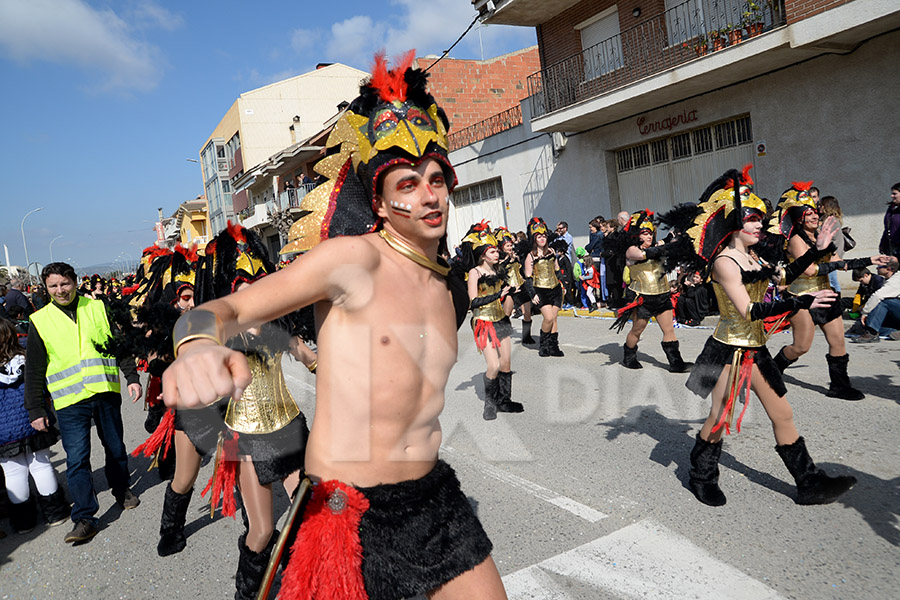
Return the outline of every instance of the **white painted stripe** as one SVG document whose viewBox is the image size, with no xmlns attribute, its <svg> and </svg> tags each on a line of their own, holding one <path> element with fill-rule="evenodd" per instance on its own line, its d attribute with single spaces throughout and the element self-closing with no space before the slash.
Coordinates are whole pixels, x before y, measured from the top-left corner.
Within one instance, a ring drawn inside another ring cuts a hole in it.
<svg viewBox="0 0 900 600">
<path fill-rule="evenodd" d="M 442 446 L 441 451 L 445 454 L 453 457 L 451 462 L 464 462 L 485 474 L 511 486 L 524 491 L 535 497 L 561 508 L 591 523 L 597 522 L 609 516 L 573 499 L 559 494 L 545 487 L 502 470 L 494 466 L 459 452 L 448 446 Z"/>
<path fill-rule="evenodd" d="M 601 590 L 616 597 L 650 600 L 680 600 L 686 598 L 701 600 L 785 600 L 777 592 L 734 567 L 720 561 L 682 536 L 661 526 L 645 520 L 502 578 L 509 600 L 563 600 L 592 597 Z"/>
<path fill-rule="evenodd" d="M 286 372 L 283 373 L 285 377 L 298 385 L 302 388 L 308 391 L 314 392 L 316 391 L 315 386 L 292 375 Z"/>
</svg>

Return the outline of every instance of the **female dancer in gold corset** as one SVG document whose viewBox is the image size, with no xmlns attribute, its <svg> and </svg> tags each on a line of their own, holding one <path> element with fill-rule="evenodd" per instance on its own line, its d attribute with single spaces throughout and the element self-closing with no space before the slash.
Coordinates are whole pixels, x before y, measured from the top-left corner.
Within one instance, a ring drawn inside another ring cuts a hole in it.
<svg viewBox="0 0 900 600">
<path fill-rule="evenodd" d="M 509 317 L 517 307 L 522 311 L 522 344 L 532 344 L 536 343 L 531 335 L 532 319 L 532 305 L 531 298 L 525 288 L 525 281 L 519 256 L 516 246 L 516 237 L 505 228 L 501 227 L 495 230 L 495 236 L 498 240 L 501 257 L 499 266 L 505 273 L 505 281 L 511 288 L 510 293 L 503 302 L 504 311 Z"/>
<path fill-rule="evenodd" d="M 669 364 L 670 372 L 687 372 L 691 365 L 682 359 L 674 327 L 673 309 L 670 290 L 663 259 L 664 255 L 675 246 L 674 240 L 660 245 L 655 243 L 656 228 L 652 211 L 643 210 L 634 213 L 626 224 L 622 240 L 627 243 L 625 256 L 631 279 L 626 296 L 627 305 L 618 310 L 617 318 L 611 327 L 621 332 L 628 320 L 632 320 L 632 327 L 623 346 L 623 366 L 633 370 L 643 368 L 637 358 L 637 345 L 651 318 L 655 317 L 664 337 L 661 344 Z"/>
<path fill-rule="evenodd" d="M 523 412 L 522 404 L 511 401 L 512 380 L 511 363 L 511 339 L 512 327 L 502 305 L 511 290 L 498 267 L 500 256 L 496 241 L 486 221 L 472 226 L 461 244 L 463 259 L 468 270 L 467 279 L 472 317 L 471 323 L 476 345 L 485 358 L 488 367 L 484 376 L 485 402 L 483 417 L 486 421 L 496 419 L 497 412 Z"/>
<path fill-rule="evenodd" d="M 793 335 L 792 343 L 781 348 L 775 358 L 776 363 L 782 372 L 810 349 L 816 326 L 821 327 L 830 348 L 826 358 L 830 380 L 827 396 L 850 400 L 861 400 L 866 396 L 852 386 L 848 374 L 849 356 L 846 351 L 841 304 L 837 301 L 827 307 L 810 310 L 800 310 L 790 318 Z M 794 182 L 790 188 L 782 194 L 770 230 L 784 236 L 787 240 L 786 250 L 789 260 L 794 261 L 816 245 L 820 220 L 818 211 L 808 191 L 813 181 L 807 182 Z M 882 256 L 842 261 L 836 254 L 829 253 L 807 268 L 788 288 L 788 295 L 797 295 L 832 289 L 828 276 L 831 271 L 852 269 L 873 264 L 885 264 L 888 257 Z"/>
<path fill-rule="evenodd" d="M 712 506 L 724 505 L 727 499 L 718 484 L 718 463 L 722 448 L 722 432 L 729 433 L 738 398 L 744 390 L 746 411 L 750 389 L 756 393 L 772 423 L 777 452 L 797 483 L 797 504 L 822 504 L 832 502 L 856 483 L 855 478 L 846 476 L 831 477 L 815 466 L 795 425 L 781 375 L 765 345 L 767 338 L 763 318 L 829 306 L 837 295 L 828 289 L 767 303 L 762 300 L 775 269 L 762 263 L 749 249 L 760 240 L 766 211 L 764 203 L 750 191 L 749 176 L 733 170 L 723 175 L 706 189 L 688 231 L 696 253 L 709 267 L 721 314 L 720 320 L 697 360 L 686 386 L 701 397 L 712 394 L 711 410 L 696 439 L 690 458 L 689 488 L 702 503 Z M 809 250 L 804 257 L 783 271 L 782 278 L 788 283 L 822 254 L 822 246 L 828 244 L 837 224 L 833 220 L 828 223 L 818 247 Z M 744 411 L 736 420 L 739 432 Z"/>
<path fill-rule="evenodd" d="M 557 317 L 563 301 L 563 288 L 557 275 L 559 268 L 555 254 L 549 247 L 549 231 L 545 222 L 540 217 L 533 217 L 528 225 L 527 232 L 532 247 L 526 258 L 524 266 L 525 286 L 533 302 L 539 306 L 543 319 L 540 333 L 539 356 L 565 356 L 559 347 Z"/>
</svg>

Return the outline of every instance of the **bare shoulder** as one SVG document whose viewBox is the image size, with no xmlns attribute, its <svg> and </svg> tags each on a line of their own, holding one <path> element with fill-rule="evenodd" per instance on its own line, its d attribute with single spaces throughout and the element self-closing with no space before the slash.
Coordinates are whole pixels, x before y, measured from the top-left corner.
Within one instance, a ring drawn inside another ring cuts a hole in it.
<svg viewBox="0 0 900 600">
<path fill-rule="evenodd" d="M 716 280 L 722 283 L 735 279 L 740 280 L 741 276 L 740 257 L 736 257 L 730 251 L 726 250 L 720 253 L 715 259 L 713 263 L 713 273 Z"/>
<path fill-rule="evenodd" d="M 348 236 L 332 238 L 319 244 L 308 254 L 309 258 L 323 256 L 327 261 L 336 265 L 343 264 L 357 264 L 367 268 L 377 267 L 381 257 L 377 244 L 377 234 L 366 234 L 359 236 Z"/>
</svg>

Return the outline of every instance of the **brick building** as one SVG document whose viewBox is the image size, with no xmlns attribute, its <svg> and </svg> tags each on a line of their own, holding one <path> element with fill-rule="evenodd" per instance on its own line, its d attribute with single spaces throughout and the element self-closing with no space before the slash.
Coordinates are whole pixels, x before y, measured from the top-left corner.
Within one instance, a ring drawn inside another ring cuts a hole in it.
<svg viewBox="0 0 900 600">
<path fill-rule="evenodd" d="M 658 210 L 697 198 L 710 181 L 725 170 L 753 162 L 757 194 L 776 200 L 792 181 L 813 179 L 822 192 L 839 198 L 847 224 L 857 233 L 857 256 L 874 253 L 889 188 L 899 177 L 895 156 L 900 156 L 900 124 L 893 116 L 900 107 L 900 81 L 896 76 L 900 31 L 900 4 L 890 0 L 618 0 L 492 0 L 471 0 L 485 23 L 535 27 L 541 68 L 528 78 L 528 98 L 521 103 L 522 123 L 455 150 L 452 157 L 461 180 L 454 197 L 460 223 L 485 216 L 518 230 L 535 214 L 549 221 L 568 220 L 577 243 L 586 243 L 588 219 L 647 207 Z"/>
</svg>

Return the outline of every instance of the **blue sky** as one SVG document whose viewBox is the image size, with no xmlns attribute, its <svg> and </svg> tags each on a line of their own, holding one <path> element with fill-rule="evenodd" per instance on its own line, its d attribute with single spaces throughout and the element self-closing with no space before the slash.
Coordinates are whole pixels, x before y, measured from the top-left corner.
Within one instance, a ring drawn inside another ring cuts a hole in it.
<svg viewBox="0 0 900 600">
<path fill-rule="evenodd" d="M 318 62 L 340 62 L 368 71 L 374 51 L 383 48 L 392 56 L 414 47 L 418 55 L 441 54 L 463 32 L 475 16 L 470 0 L 392 0 L 324 2 L 273 1 L 51 0 L 0 0 L 0 108 L 5 119 L 0 154 L 3 184 L 0 188 L 0 244 L 7 245 L 11 264 L 25 264 L 20 224 L 28 210 L 43 207 L 24 221 L 30 261 L 49 262 L 50 241 L 54 260 L 68 260 L 81 269 L 125 255 L 132 260 L 156 238 L 151 229 L 159 206 L 168 217 L 180 203 L 203 192 L 199 165 L 185 159 L 196 159 L 201 145 L 240 93 L 314 69 Z M 536 43 L 534 29 L 477 25 L 449 56 L 456 58 L 489 58 Z M 6 262 L 0 245 L 0 264 Z"/>
</svg>

